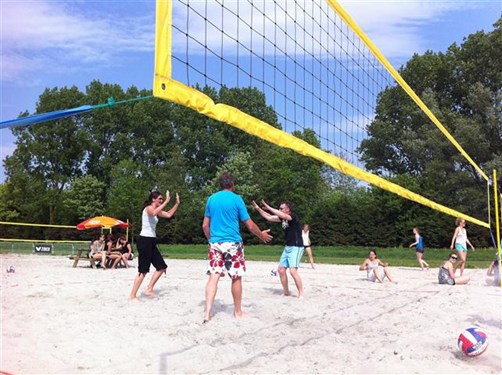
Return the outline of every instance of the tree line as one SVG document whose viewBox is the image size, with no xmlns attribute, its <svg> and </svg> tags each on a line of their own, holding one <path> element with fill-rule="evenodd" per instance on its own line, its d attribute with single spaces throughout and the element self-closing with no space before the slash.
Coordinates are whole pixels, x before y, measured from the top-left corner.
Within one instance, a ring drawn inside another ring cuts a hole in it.
<svg viewBox="0 0 502 375">
<path fill-rule="evenodd" d="M 223 170 L 231 171 L 236 177 L 237 191 L 249 206 L 252 217 L 263 227 L 268 227 L 251 208 L 250 201 L 264 199 L 277 207 L 282 200 L 292 201 L 303 222 L 311 224 L 313 244 L 323 245 L 400 246 L 412 241 L 412 227 L 420 226 L 428 247 L 448 247 L 455 225 L 453 218 L 372 187 L 364 186 L 317 161 L 273 145 L 183 107 L 156 98 L 93 111 L 82 115 L 31 126 L 11 129 L 17 141 L 15 152 L 3 160 L 7 180 L 0 186 L 0 221 L 74 225 L 87 218 L 103 214 L 130 221 L 133 235 L 137 235 L 141 224 L 141 207 L 151 189 L 180 193 L 181 205 L 174 219 L 158 224 L 158 242 L 188 244 L 205 242 L 201 227 L 207 196 L 218 190 L 217 177 Z M 493 31 L 473 33 L 460 45 L 453 44 L 444 52 L 415 55 L 399 70 L 403 77 L 484 171 L 497 169 L 502 176 L 502 59 L 498 58 L 502 45 L 502 22 L 499 18 Z M 486 221 L 488 216 L 486 186 L 481 178 L 399 87 L 390 87 L 379 94 L 375 119 L 368 127 L 368 137 L 360 146 L 361 159 L 369 170 L 433 200 Z M 39 98 L 36 114 L 88 104 L 104 103 L 112 96 L 116 101 L 151 95 L 151 91 L 130 87 L 125 90 L 115 84 L 105 84 L 95 79 L 82 92 L 76 87 L 46 88 Z M 198 88 L 216 102 L 229 104 L 277 128 L 282 128 L 274 109 L 266 103 L 265 94 L 254 88 L 214 88 L 206 86 Z M 91 232 L 0 225 L 3 238 L 88 239 Z M 486 229 L 470 226 L 469 235 L 477 246 L 491 246 L 490 234 Z M 312 129 L 293 134 L 319 148 L 321 143 Z M 282 242 L 282 229 L 272 226 L 275 243 Z M 255 242 L 244 230 L 245 241 Z"/>
</svg>

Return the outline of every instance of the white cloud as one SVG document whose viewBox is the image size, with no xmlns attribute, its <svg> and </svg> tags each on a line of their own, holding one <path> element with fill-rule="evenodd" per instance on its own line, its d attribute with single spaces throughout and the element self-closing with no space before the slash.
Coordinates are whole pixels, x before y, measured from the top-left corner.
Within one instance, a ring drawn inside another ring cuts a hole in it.
<svg viewBox="0 0 502 375">
<path fill-rule="evenodd" d="M 105 14 L 92 18 L 69 7 L 68 3 L 57 1 L 26 1 L 14 2 L 2 2 L 1 11 L 2 81 L 15 81 L 28 72 L 59 69 L 83 64 L 107 66 L 113 64 L 123 52 L 139 52 L 152 51 L 154 46 L 154 15 L 138 17 L 117 17 L 113 14 Z"/>
<path fill-rule="evenodd" d="M 340 2 L 354 20 L 370 38 L 377 47 L 389 58 L 396 58 L 409 57 L 416 52 L 423 52 L 428 46 L 427 36 L 420 30 L 425 26 L 439 21 L 449 13 L 461 10 L 471 9 L 477 6 L 475 2 L 465 2 L 444 0 L 440 1 L 397 1 L 393 0 L 379 1 L 362 0 L 358 1 L 341 0 Z"/>
<path fill-rule="evenodd" d="M 184 32 L 186 28 L 191 37 L 189 44 L 189 54 L 199 54 L 204 52 L 203 45 L 207 45 L 211 50 L 230 55 L 237 52 L 237 42 L 256 51 L 263 51 L 268 55 L 281 53 L 272 47 L 274 42 L 281 49 L 290 53 L 302 53 L 302 47 L 309 53 L 324 54 L 315 41 L 333 53 L 338 53 L 339 48 L 328 36 L 336 35 L 337 40 L 346 29 L 345 25 L 337 16 L 335 22 L 337 26 L 329 26 L 325 14 L 331 14 L 330 19 L 335 19 L 334 12 L 324 0 L 318 0 L 295 3 L 289 0 L 277 1 L 277 5 L 270 1 L 262 0 L 253 0 L 252 5 L 245 1 L 228 1 L 215 0 L 206 2 L 202 1 L 188 2 L 191 12 L 186 10 L 185 1 L 174 1 L 173 10 L 173 23 L 180 26 L 181 32 L 174 30 L 173 49 L 176 53 L 186 51 Z M 444 0 L 440 1 L 396 0 L 379 1 L 363 0 L 342 0 L 340 3 L 380 50 L 389 58 L 409 58 L 415 52 L 424 52 L 429 42 L 423 28 L 440 20 L 452 12 L 480 7 L 478 2 Z M 255 32 L 253 34 L 245 23 L 252 21 Z M 256 32 L 268 37 L 272 42 L 263 41 Z M 241 47 L 239 51 L 240 56 L 248 52 Z M 237 22 L 237 12 L 245 22 Z M 203 22 L 205 17 L 211 22 Z M 320 8 L 314 4 L 321 4 Z"/>
</svg>

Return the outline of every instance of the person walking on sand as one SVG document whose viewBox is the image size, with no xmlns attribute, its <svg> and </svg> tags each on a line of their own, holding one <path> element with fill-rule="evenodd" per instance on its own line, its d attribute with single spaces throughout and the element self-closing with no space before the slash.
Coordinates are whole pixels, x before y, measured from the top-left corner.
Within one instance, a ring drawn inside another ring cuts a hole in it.
<svg viewBox="0 0 502 375">
<path fill-rule="evenodd" d="M 267 221 L 274 222 L 281 222 L 285 233 L 285 246 L 279 264 L 278 270 L 281 282 L 284 292 L 284 296 L 290 296 L 287 273 L 288 268 L 298 290 L 298 297 L 303 298 L 304 291 L 301 277 L 298 272 L 299 264 L 304 250 L 304 246 L 302 236 L 302 227 L 298 215 L 294 212 L 292 203 L 285 201 L 280 204 L 279 209 L 274 208 L 270 206 L 263 200 L 261 201 L 263 208 L 259 206 L 253 201 L 253 206 Z"/>
<path fill-rule="evenodd" d="M 234 304 L 234 318 L 241 318 L 243 314 L 241 305 L 242 301 L 242 277 L 246 271 L 243 243 L 239 228 L 239 221 L 243 222 L 249 231 L 265 243 L 269 242 L 272 238 L 268 230 L 261 230 L 251 219 L 242 198 L 234 192 L 235 184 L 233 175 L 229 172 L 223 172 L 219 178 L 220 191 L 210 196 L 207 201 L 202 227 L 208 242 L 208 266 L 207 273 L 209 277 L 206 287 L 205 294 L 206 299 L 205 306 L 205 311 L 203 323 L 209 322 L 212 317 L 212 309 L 216 295 L 219 280 L 227 273 L 231 279 L 231 288 Z"/>
<path fill-rule="evenodd" d="M 137 299 L 137 293 L 146 275 L 150 269 L 151 263 L 156 269 L 145 292 L 146 296 L 152 296 L 154 287 L 159 278 L 166 271 L 167 266 L 156 244 L 156 226 L 160 217 L 169 219 L 174 215 L 180 204 L 180 199 L 178 194 L 176 194 L 176 202 L 168 212 L 163 211 L 170 200 L 170 194 L 168 190 L 166 193 L 166 199 L 164 200 L 161 193 L 157 191 L 152 191 L 144 204 L 142 215 L 142 228 L 137 241 L 138 254 L 138 274 L 135 278 L 129 299 L 133 300 Z"/>
<path fill-rule="evenodd" d="M 420 229 L 416 227 L 412 229 L 415 237 L 415 242 L 414 242 L 409 246 L 410 248 L 414 246 L 416 246 L 416 257 L 422 271 L 424 270 L 424 265 L 426 268 L 428 272 L 429 268 L 429 264 L 424 260 L 423 259 L 424 249 L 423 242 L 423 238 L 420 234 Z"/>
<path fill-rule="evenodd" d="M 464 271 L 467 255 L 467 245 L 469 245 L 473 251 L 476 251 L 474 247 L 468 239 L 467 234 L 465 227 L 465 219 L 461 218 L 456 218 L 456 224 L 457 226 L 454 232 L 451 243 L 450 249 L 453 250 L 454 248 L 457 250 L 460 260 L 454 270 L 460 268 L 460 276 L 462 276 Z"/>
<path fill-rule="evenodd" d="M 310 233 L 310 227 L 308 224 L 304 224 L 302 232 L 302 238 L 304 246 L 304 248 L 307 253 L 309 261 L 310 264 L 312 269 L 315 269 L 311 246 L 311 243 L 309 235 Z"/>
</svg>

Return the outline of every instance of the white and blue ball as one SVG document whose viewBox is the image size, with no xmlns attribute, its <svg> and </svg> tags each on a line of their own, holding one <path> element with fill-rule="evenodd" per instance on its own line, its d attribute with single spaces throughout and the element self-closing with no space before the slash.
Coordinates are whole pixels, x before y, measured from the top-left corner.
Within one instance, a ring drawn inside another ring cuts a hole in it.
<svg viewBox="0 0 502 375">
<path fill-rule="evenodd" d="M 458 339 L 458 347 L 466 356 L 473 357 L 481 355 L 487 348 L 488 344 L 488 339 L 486 334 L 477 327 L 473 327 L 465 330 L 461 333 Z"/>
</svg>

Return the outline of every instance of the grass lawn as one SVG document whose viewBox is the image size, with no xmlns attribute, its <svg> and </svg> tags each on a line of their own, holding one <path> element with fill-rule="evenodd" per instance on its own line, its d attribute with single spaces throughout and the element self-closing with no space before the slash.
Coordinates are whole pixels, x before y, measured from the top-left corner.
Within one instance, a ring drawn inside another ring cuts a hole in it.
<svg viewBox="0 0 502 375">
<path fill-rule="evenodd" d="M 334 247 L 313 247 L 314 263 L 340 264 L 359 265 L 367 256 L 368 252 L 368 248 L 364 247 L 353 247 L 338 246 Z M 378 257 L 388 262 L 392 266 L 418 267 L 414 248 L 384 248 L 380 249 L 376 248 Z M 178 259 L 206 259 L 207 253 L 207 245 L 160 245 L 161 252 L 169 258 Z M 252 260 L 278 262 L 282 252 L 283 246 L 254 245 L 245 247 L 246 260 Z M 467 268 L 488 268 L 489 264 L 495 257 L 495 249 L 491 248 L 487 249 L 478 249 L 474 252 L 468 251 Z M 426 249 L 423 258 L 432 267 L 439 267 L 442 262 L 447 259 L 450 249 Z M 304 253 L 303 262 L 309 263 L 305 252 Z"/>
<path fill-rule="evenodd" d="M 369 251 L 367 247 L 337 246 L 333 247 L 313 247 L 314 263 L 338 264 L 359 265 L 366 258 Z M 376 248 L 378 257 L 387 262 L 392 266 L 418 267 L 414 248 Z M 206 259 L 207 253 L 207 245 L 159 245 L 162 254 L 168 258 L 177 259 Z M 268 261 L 278 263 L 283 247 L 275 245 L 251 245 L 245 247 L 246 260 Z M 495 257 L 496 250 L 492 248 L 484 248 L 468 252 L 467 268 L 477 268 L 486 269 Z M 447 257 L 450 252 L 450 249 L 426 249 L 423 257 L 433 268 L 438 267 Z M 6 243 L 0 242 L 0 253 L 10 253 L 31 254 L 34 246 L 30 243 Z M 53 255 L 72 255 L 77 248 L 84 247 L 88 244 L 59 244 L 55 243 Z M 303 262 L 308 263 L 307 255 L 304 253 Z M 136 246 L 134 250 L 137 256 Z"/>
</svg>

